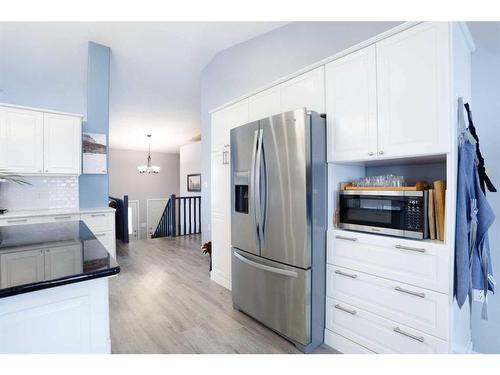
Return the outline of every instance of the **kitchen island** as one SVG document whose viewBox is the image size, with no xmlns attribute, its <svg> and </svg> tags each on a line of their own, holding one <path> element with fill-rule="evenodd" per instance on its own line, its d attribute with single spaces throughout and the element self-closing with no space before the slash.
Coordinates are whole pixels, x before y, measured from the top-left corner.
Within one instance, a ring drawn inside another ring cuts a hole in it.
<svg viewBox="0 0 500 375">
<path fill-rule="evenodd" d="M 63 222 L 7 226 L 0 227 L 0 353 L 111 353 L 109 322 L 108 278 L 119 273 L 120 268 L 116 261 L 82 221 Z"/>
</svg>

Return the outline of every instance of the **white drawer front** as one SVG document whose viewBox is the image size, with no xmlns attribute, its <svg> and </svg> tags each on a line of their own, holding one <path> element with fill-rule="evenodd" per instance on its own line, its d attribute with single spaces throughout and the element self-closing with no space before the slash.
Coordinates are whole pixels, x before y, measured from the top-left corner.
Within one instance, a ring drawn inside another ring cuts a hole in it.
<svg viewBox="0 0 500 375">
<path fill-rule="evenodd" d="M 448 336 L 449 318 L 448 295 L 385 279 L 336 266 L 327 265 L 327 295 L 333 298 L 411 327 L 439 337 L 446 340 Z"/>
<path fill-rule="evenodd" d="M 81 215 L 81 220 L 85 222 L 85 223 L 93 232 L 102 231 L 108 231 L 113 229 L 114 223 L 114 213 L 87 213 Z"/>
<path fill-rule="evenodd" d="M 343 354 L 375 354 L 374 352 L 357 344 L 350 340 L 327 329 L 326 328 L 325 333 L 324 343 L 334 349 Z"/>
<path fill-rule="evenodd" d="M 46 217 L 46 222 L 57 222 L 72 221 L 76 221 L 80 220 L 80 215 L 69 214 L 65 215 L 66 214 L 62 214 L 58 215 L 50 216 Z"/>
<path fill-rule="evenodd" d="M 29 224 L 34 224 L 43 223 L 48 221 L 46 217 L 28 217 L 24 218 L 10 218 L 0 219 L 0 226 L 22 225 Z"/>
<path fill-rule="evenodd" d="M 449 251 L 447 246 L 430 243 L 426 241 L 413 241 L 383 236 L 336 230 L 328 231 L 328 263 L 347 268 L 429 289 L 449 294 L 450 269 L 449 264 Z"/>
<path fill-rule="evenodd" d="M 389 320 L 346 303 L 327 297 L 326 324 L 327 328 L 377 353 L 425 354 L 448 353 L 448 343 L 431 335 L 416 330 L 396 322 Z"/>
<path fill-rule="evenodd" d="M 115 239 L 113 236 L 113 231 L 106 231 L 104 232 L 93 232 L 94 235 L 108 251 L 114 258 L 115 256 L 115 242 L 114 244 Z"/>
</svg>

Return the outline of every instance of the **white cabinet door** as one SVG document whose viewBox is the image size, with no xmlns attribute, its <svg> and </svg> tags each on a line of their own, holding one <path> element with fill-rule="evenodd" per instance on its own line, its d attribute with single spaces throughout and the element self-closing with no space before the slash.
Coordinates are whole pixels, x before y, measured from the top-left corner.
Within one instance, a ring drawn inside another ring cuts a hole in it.
<svg viewBox="0 0 500 375">
<path fill-rule="evenodd" d="M 230 237 L 231 235 L 230 224 L 224 216 L 220 216 L 214 213 L 212 216 L 212 263 L 213 267 L 212 271 L 214 275 L 211 276 L 215 281 L 221 283 L 224 287 L 229 287 L 231 280 L 231 254 Z"/>
<path fill-rule="evenodd" d="M 27 173 L 43 173 L 43 113 L 35 111 L 5 107 L 0 107 L 0 168 L 6 168 L 13 172 L 22 174 Z"/>
<path fill-rule="evenodd" d="M 26 251 L 9 253 L 0 255 L 1 288 L 5 288 L 12 287 L 18 285 L 27 284 L 44 280 L 44 250 L 34 250 L 32 251 Z"/>
<path fill-rule="evenodd" d="M 229 163 L 230 141 L 230 129 L 234 128 L 249 122 L 249 100 L 245 99 L 221 110 L 212 115 L 212 144 L 211 167 L 211 179 L 212 183 L 211 190 L 212 216 L 212 246 L 214 250 L 214 274 L 218 274 L 213 279 L 229 288 L 230 278 L 230 236 L 231 230 L 230 207 L 231 198 L 230 191 L 230 167 Z"/>
<path fill-rule="evenodd" d="M 377 125 L 376 60 L 375 46 L 372 45 L 330 63 L 326 65 L 326 99 L 328 130 L 328 161 L 364 160 L 377 157 Z"/>
<path fill-rule="evenodd" d="M 83 271 L 83 261 L 82 246 L 79 242 L 78 244 L 69 245 L 52 248 L 45 250 L 45 275 L 47 279 L 51 279 L 60 278 L 73 275 L 81 274 Z"/>
<path fill-rule="evenodd" d="M 230 129 L 244 124 L 249 121 L 248 112 L 248 99 L 243 100 L 218 111 L 212 114 L 212 135 L 211 133 L 212 141 L 212 151 L 223 149 L 224 147 L 228 148 L 230 141 Z"/>
<path fill-rule="evenodd" d="M 229 221 L 230 215 L 230 205 L 231 201 L 230 196 L 230 169 L 229 164 L 224 164 L 224 159 L 223 152 L 217 151 L 212 153 L 211 178 L 212 183 L 211 190 L 211 201 L 212 211 L 227 218 Z"/>
<path fill-rule="evenodd" d="M 449 148 L 450 106 L 450 71 L 449 32 L 447 23 L 429 23 L 425 22 L 377 43 L 378 127 L 379 156 L 388 158 L 448 152 Z"/>
<path fill-rule="evenodd" d="M 315 111 L 319 113 L 325 113 L 325 104 L 324 71 L 324 67 L 322 66 L 285 82 L 280 85 L 281 89 L 281 112 L 284 112 L 304 107 L 308 110 Z"/>
<path fill-rule="evenodd" d="M 254 121 L 268 117 L 277 114 L 281 113 L 281 95 L 280 86 L 279 85 L 270 88 L 250 97 L 249 100 L 249 121 Z"/>
<path fill-rule="evenodd" d="M 216 282 L 228 288 L 230 284 L 230 258 L 231 227 L 230 202 L 231 197 L 230 184 L 230 171 L 229 164 L 223 164 L 223 151 L 217 151 L 212 153 L 211 179 L 212 180 L 211 201 L 212 211 L 211 216 L 212 248 L 213 250 L 212 255 L 213 269 L 210 277 Z"/>
<path fill-rule="evenodd" d="M 44 113 L 44 173 L 79 174 L 81 165 L 81 120 L 77 117 L 56 114 Z"/>
</svg>

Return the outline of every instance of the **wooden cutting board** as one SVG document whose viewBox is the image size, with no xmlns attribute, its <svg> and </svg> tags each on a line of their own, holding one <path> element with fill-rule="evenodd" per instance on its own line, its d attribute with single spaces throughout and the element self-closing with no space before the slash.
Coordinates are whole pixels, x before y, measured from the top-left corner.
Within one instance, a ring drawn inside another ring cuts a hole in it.
<svg viewBox="0 0 500 375">
<path fill-rule="evenodd" d="M 435 206 L 436 224 L 437 232 L 436 230 L 437 239 L 444 241 L 445 239 L 445 199 L 446 181 L 442 180 L 437 180 L 439 181 L 434 181 L 434 198 Z"/>
<path fill-rule="evenodd" d="M 425 190 L 428 186 L 428 184 L 424 181 L 418 181 L 415 186 L 395 187 L 390 187 L 370 186 L 360 187 L 356 186 L 348 185 L 343 189 L 345 190 L 374 191 L 420 191 Z"/>
</svg>

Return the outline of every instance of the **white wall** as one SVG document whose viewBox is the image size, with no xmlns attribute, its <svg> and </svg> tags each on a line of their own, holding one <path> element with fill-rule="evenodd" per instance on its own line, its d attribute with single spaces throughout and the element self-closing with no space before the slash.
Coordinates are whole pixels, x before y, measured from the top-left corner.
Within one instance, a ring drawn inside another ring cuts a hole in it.
<svg viewBox="0 0 500 375">
<path fill-rule="evenodd" d="M 145 164 L 147 155 L 147 151 L 138 151 L 114 149 L 110 149 L 109 160 L 109 183 L 110 195 L 116 197 L 121 197 L 128 194 L 130 200 L 139 200 L 140 210 L 139 216 L 140 238 L 145 240 L 147 232 L 146 222 L 147 218 L 147 207 L 146 203 L 147 199 L 162 198 L 167 198 L 172 194 L 179 195 L 179 154 L 151 152 L 152 161 L 153 165 L 158 165 L 161 169 L 159 174 L 139 174 L 136 166 Z"/>
<path fill-rule="evenodd" d="M 190 143 L 180 147 L 180 164 L 179 168 L 180 172 L 180 196 L 196 196 L 202 194 L 199 192 L 187 192 L 187 174 L 201 174 L 201 141 L 196 142 Z"/>
<path fill-rule="evenodd" d="M 485 159 L 486 171 L 499 192 L 495 193 L 487 193 L 487 197 L 495 212 L 497 217 L 489 232 L 491 254 L 493 265 L 493 273 L 498 287 L 500 287 L 500 154 L 500 137 L 499 133 L 500 121 L 500 23 L 472 23 L 471 28 L 477 47 L 472 56 L 472 101 L 471 108 L 474 122 L 480 141 L 480 148 Z M 472 334 L 474 350 L 484 353 L 500 353 L 500 301 L 499 288 L 496 295 L 489 294 L 489 321 L 481 321 L 481 304 L 474 305 L 472 320 Z"/>
</svg>

